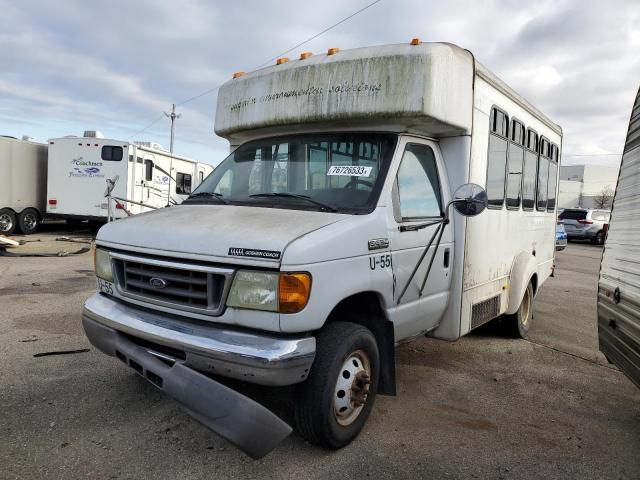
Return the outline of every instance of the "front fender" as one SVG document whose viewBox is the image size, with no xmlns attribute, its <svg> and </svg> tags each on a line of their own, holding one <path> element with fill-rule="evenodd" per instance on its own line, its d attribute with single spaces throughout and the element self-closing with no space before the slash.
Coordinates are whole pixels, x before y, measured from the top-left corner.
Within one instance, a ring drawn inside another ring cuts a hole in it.
<svg viewBox="0 0 640 480">
<path fill-rule="evenodd" d="M 514 314 L 518 309 L 520 305 L 526 289 L 531 279 L 537 270 L 537 264 L 536 259 L 531 253 L 525 252 L 520 252 L 515 258 L 511 270 L 509 280 L 509 288 L 508 305 L 505 314 Z"/>
</svg>

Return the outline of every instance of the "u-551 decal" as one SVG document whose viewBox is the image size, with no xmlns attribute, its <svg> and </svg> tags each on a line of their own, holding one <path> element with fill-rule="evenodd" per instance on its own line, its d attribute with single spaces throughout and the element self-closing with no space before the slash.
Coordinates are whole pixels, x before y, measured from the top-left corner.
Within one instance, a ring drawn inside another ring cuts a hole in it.
<svg viewBox="0 0 640 480">
<path fill-rule="evenodd" d="M 369 265 L 371 270 L 378 268 L 384 269 L 391 268 L 392 264 L 392 259 L 391 254 L 382 254 L 380 255 L 376 255 L 369 257 Z"/>
</svg>

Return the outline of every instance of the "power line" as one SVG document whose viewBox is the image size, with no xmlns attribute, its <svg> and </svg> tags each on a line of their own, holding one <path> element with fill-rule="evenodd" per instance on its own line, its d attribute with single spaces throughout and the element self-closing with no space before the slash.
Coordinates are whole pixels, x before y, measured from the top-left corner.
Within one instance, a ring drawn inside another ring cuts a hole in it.
<svg viewBox="0 0 640 480">
<path fill-rule="evenodd" d="M 366 10 L 383 0 L 375 0 L 367 5 L 332 25 L 281 53 L 276 56 L 271 58 L 262 64 L 254 68 L 254 70 L 260 68 L 265 65 L 282 56 L 317 38 Z M 176 106 L 180 106 L 207 95 L 214 92 L 219 89 L 222 84 L 218 85 L 180 102 L 175 104 Z M 142 129 L 129 136 L 127 140 L 144 132 L 156 124 L 162 119 L 163 115 L 161 114 L 151 123 Z"/>
</svg>

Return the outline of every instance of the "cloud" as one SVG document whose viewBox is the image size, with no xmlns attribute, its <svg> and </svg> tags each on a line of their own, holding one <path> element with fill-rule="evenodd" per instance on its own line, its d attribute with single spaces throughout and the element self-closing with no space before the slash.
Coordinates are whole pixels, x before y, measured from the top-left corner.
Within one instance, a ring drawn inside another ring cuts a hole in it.
<svg viewBox="0 0 640 480">
<path fill-rule="evenodd" d="M 159 121 L 135 139 L 153 140 L 168 145 L 169 121 L 160 115 L 172 105 L 225 82 L 235 70 L 248 71 L 367 4 L 366 0 L 348 3 L 337 0 L 306 2 L 280 1 L 211 2 L 204 0 L 113 0 L 49 2 L 0 0 L 0 61 L 4 68 L 0 84 L 0 133 L 17 135 L 29 134 L 42 139 L 96 128 L 115 138 L 127 138 L 159 117 Z M 565 129 L 564 153 L 621 152 L 630 110 L 640 79 L 640 11 L 635 0 L 607 3 L 594 0 L 545 0 L 527 3 L 514 0 L 454 0 L 446 2 L 415 0 L 383 1 L 299 49 L 323 52 L 329 47 L 351 48 L 358 46 L 405 42 L 416 36 L 428 41 L 448 41 L 473 51 L 474 56 Z M 177 108 L 184 115 L 176 124 L 176 151 L 217 164 L 227 153 L 227 143 L 212 133 L 216 96 L 215 91 Z M 298 50 L 287 55 L 296 58 Z"/>
</svg>

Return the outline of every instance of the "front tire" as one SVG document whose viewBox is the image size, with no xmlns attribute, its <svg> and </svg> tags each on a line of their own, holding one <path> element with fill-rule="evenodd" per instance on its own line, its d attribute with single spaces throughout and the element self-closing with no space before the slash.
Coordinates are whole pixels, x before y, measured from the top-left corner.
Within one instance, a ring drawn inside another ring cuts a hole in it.
<svg viewBox="0 0 640 480">
<path fill-rule="evenodd" d="M 378 385 L 380 365 L 378 347 L 374 336 L 371 331 L 364 327 L 350 322 L 334 322 L 327 325 L 317 336 L 316 355 L 312 369 L 306 381 L 298 386 L 295 411 L 295 419 L 296 429 L 300 435 L 312 443 L 331 449 L 339 449 L 350 443 L 361 431 L 372 409 Z"/>
<path fill-rule="evenodd" d="M 530 282 L 525 292 L 518 310 L 513 315 L 504 315 L 501 322 L 504 333 L 511 337 L 524 339 L 527 335 L 533 320 L 533 288 Z"/>
<path fill-rule="evenodd" d="M 599 231 L 593 239 L 593 243 L 597 245 L 603 245 L 605 241 L 605 234 L 603 231 Z"/>
<path fill-rule="evenodd" d="M 0 211 L 0 234 L 7 235 L 11 235 L 15 231 L 17 222 L 15 213 L 11 210 L 7 208 L 2 208 Z"/>
<path fill-rule="evenodd" d="M 26 235 L 35 233 L 39 227 L 40 221 L 40 215 L 38 211 L 32 208 L 27 208 L 22 211 L 18 216 L 17 223 L 18 221 L 18 226 L 22 232 L 22 233 Z"/>
</svg>

